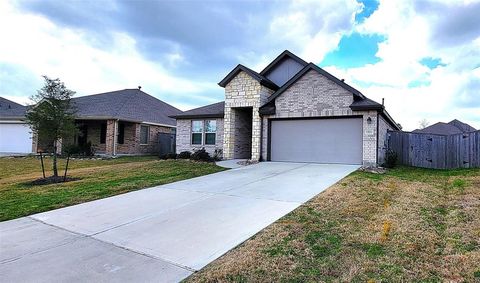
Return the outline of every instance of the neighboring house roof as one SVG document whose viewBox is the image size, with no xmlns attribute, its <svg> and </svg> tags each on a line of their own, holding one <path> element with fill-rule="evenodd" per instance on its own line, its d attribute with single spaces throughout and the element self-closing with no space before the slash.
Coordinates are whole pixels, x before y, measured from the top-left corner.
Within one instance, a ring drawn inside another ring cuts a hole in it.
<svg viewBox="0 0 480 283">
<path fill-rule="evenodd" d="M 9 100 L 2 97 L 0 97 L 0 120 L 25 119 L 26 108 L 27 107 Z"/>
<path fill-rule="evenodd" d="M 201 107 L 189 110 L 177 115 L 171 116 L 173 118 L 180 119 L 203 118 L 223 118 L 224 116 L 225 102 L 223 101 L 221 102 L 220 102 Z"/>
<path fill-rule="evenodd" d="M 223 87 L 225 87 L 239 72 L 243 71 L 250 75 L 253 78 L 258 81 L 259 81 L 260 84 L 265 86 L 273 90 L 277 90 L 279 87 L 274 83 L 267 78 L 252 70 L 240 64 L 239 64 L 221 81 L 217 84 Z"/>
<path fill-rule="evenodd" d="M 476 131 L 476 129 L 467 124 L 460 121 L 456 119 L 454 119 L 448 123 L 440 122 L 434 124 L 423 129 L 418 129 L 413 131 L 413 134 L 414 133 L 436 134 L 441 135 L 446 135 L 463 134 L 461 133 Z"/>
<path fill-rule="evenodd" d="M 176 124 L 175 119 L 171 118 L 170 116 L 182 113 L 182 111 L 144 92 L 138 89 L 125 89 L 123 90 L 115 91 L 73 98 L 71 103 L 76 109 L 76 117 L 79 119 L 118 119 L 136 122 L 141 122 L 175 126 Z"/>
<path fill-rule="evenodd" d="M 308 63 L 288 50 L 286 50 L 283 52 L 266 67 L 260 72 L 260 75 L 265 76 L 286 58 L 290 58 L 297 62 L 298 63 L 303 66 L 306 66 Z"/>
</svg>

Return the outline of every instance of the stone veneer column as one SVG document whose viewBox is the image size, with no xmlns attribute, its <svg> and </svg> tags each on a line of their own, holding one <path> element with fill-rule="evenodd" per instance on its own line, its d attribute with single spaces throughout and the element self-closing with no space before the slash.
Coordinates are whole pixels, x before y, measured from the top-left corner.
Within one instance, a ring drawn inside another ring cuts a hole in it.
<svg viewBox="0 0 480 283">
<path fill-rule="evenodd" d="M 228 160 L 229 159 L 233 159 L 234 157 L 235 131 L 235 114 L 230 107 L 226 107 L 225 109 L 224 118 L 224 130 L 223 153 L 223 158 Z"/>
<path fill-rule="evenodd" d="M 254 160 L 259 160 L 261 155 L 261 118 L 259 112 L 259 107 L 255 107 L 253 108 L 252 119 L 252 147 L 251 151 L 252 154 L 251 159 Z"/>
</svg>

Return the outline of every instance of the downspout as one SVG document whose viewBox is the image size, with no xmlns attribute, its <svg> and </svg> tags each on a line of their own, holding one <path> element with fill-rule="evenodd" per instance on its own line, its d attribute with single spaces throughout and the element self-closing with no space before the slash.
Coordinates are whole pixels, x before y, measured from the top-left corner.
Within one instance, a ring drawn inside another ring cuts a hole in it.
<svg viewBox="0 0 480 283">
<path fill-rule="evenodd" d="M 265 159 L 263 157 L 263 118 L 261 114 L 259 112 L 260 122 L 260 156 L 259 161 L 265 161 Z"/>
<path fill-rule="evenodd" d="M 376 167 L 380 166 L 379 161 L 379 121 L 380 123 L 379 118 L 380 118 L 379 111 L 377 111 L 377 116 L 376 123 L 377 121 L 376 130 Z"/>
<path fill-rule="evenodd" d="M 117 136 L 117 131 L 118 123 L 119 119 L 117 119 L 116 121 L 115 119 L 114 125 L 113 142 L 113 156 L 116 156 L 116 152 Z"/>
</svg>

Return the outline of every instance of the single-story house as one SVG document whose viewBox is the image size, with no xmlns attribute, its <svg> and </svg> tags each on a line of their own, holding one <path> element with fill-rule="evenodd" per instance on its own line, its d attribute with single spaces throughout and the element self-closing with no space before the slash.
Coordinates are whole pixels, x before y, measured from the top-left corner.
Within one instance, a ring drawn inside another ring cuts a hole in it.
<svg viewBox="0 0 480 283">
<path fill-rule="evenodd" d="M 173 116 L 177 120 L 176 153 L 204 148 L 212 154 L 215 150 L 223 151 L 223 159 L 244 159 L 278 161 L 376 165 L 383 163 L 386 147 L 387 130 L 401 130 L 400 125 L 395 122 L 385 109 L 384 105 L 371 100 L 359 91 L 312 63 L 308 63 L 287 50 L 276 58 L 259 73 L 239 64 L 218 84 L 225 89 L 225 101 L 190 110 Z"/>
<path fill-rule="evenodd" d="M 115 155 L 126 155 L 157 154 L 159 150 L 159 134 L 175 134 L 176 122 L 170 116 L 182 113 L 182 111 L 138 89 L 125 89 L 111 92 L 72 98 L 71 104 L 76 110 L 76 122 L 79 132 L 72 140 L 62 141 L 62 145 L 71 144 L 79 146 L 83 146 L 89 143 L 94 147 L 96 154 Z M 48 150 L 49 146 L 33 138 L 33 153 L 39 150 Z M 22 121 L 25 117 L 25 108 L 17 120 Z M 32 142 L 30 138 L 30 147 L 32 147 Z"/>
<path fill-rule="evenodd" d="M 29 126 L 25 124 L 24 119 L 25 117 L 26 107 L 2 97 L 0 97 L 0 155 L 23 154 L 27 154 L 31 153 L 35 150 L 32 144 L 33 136 Z"/>
<path fill-rule="evenodd" d="M 476 131 L 476 129 L 471 126 L 456 119 L 455 119 L 447 123 L 442 122 L 438 122 L 422 129 L 417 129 L 412 132 L 415 133 L 434 134 L 439 135 L 452 135 L 459 134 Z"/>
</svg>

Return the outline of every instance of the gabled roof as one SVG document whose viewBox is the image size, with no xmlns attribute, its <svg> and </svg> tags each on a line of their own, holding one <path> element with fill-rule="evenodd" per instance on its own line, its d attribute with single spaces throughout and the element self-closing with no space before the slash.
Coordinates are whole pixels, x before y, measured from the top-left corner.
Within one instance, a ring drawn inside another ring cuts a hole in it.
<svg viewBox="0 0 480 283">
<path fill-rule="evenodd" d="M 284 92 L 310 70 L 314 70 L 327 78 L 346 90 L 356 96 L 360 98 L 365 98 L 365 96 L 359 91 L 344 82 L 344 81 L 337 78 L 331 74 L 316 65 L 312 63 L 309 63 L 300 71 L 280 88 L 276 92 L 271 95 L 267 101 L 267 104 L 273 101 Z"/>
<path fill-rule="evenodd" d="M 286 50 L 283 52 L 260 72 L 260 76 L 261 75 L 265 76 L 267 74 L 279 64 L 286 58 L 290 58 L 297 62 L 298 63 L 303 66 L 306 66 L 308 63 L 288 50 Z"/>
<path fill-rule="evenodd" d="M 221 81 L 218 84 L 223 87 L 225 87 L 239 72 L 243 71 L 250 75 L 253 78 L 258 81 L 262 85 L 267 87 L 275 91 L 279 88 L 277 85 L 262 75 L 240 64 L 239 64 Z"/>
<path fill-rule="evenodd" d="M 176 125 L 175 119 L 171 118 L 172 115 L 180 114 L 182 111 L 144 92 L 138 89 L 125 89 L 116 91 L 109 92 L 73 98 L 72 104 L 76 109 L 76 117 L 79 119 L 117 119 L 136 122 L 141 122 L 174 126 Z"/>
<path fill-rule="evenodd" d="M 201 107 L 189 110 L 177 115 L 171 116 L 172 118 L 181 119 L 207 118 L 223 118 L 224 116 L 225 102 L 223 101 L 221 102 L 220 102 Z"/>
<path fill-rule="evenodd" d="M 27 107 L 14 102 L 9 100 L 2 97 L 0 97 L 0 119 L 24 119 L 25 117 Z"/>
<path fill-rule="evenodd" d="M 455 119 L 447 123 L 453 125 L 458 128 L 462 131 L 465 132 L 469 132 L 476 131 L 476 129 L 471 126 L 456 119 Z"/>
<path fill-rule="evenodd" d="M 438 134 L 436 135 L 449 135 L 460 134 L 468 132 L 476 131 L 476 129 L 465 123 L 459 121 L 459 120 L 456 119 L 449 122 L 450 123 L 439 122 L 427 127 L 423 129 L 418 129 L 413 131 L 413 133 Z"/>
</svg>

